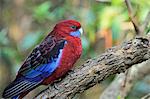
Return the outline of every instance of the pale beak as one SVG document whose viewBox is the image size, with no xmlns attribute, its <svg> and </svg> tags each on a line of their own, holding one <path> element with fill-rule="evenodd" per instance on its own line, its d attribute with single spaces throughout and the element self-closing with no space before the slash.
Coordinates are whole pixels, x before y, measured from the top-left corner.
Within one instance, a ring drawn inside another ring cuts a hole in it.
<svg viewBox="0 0 150 99">
<path fill-rule="evenodd" d="M 80 27 L 79 31 L 81 34 L 82 36 L 83 32 L 83 29 L 81 28 Z"/>
</svg>

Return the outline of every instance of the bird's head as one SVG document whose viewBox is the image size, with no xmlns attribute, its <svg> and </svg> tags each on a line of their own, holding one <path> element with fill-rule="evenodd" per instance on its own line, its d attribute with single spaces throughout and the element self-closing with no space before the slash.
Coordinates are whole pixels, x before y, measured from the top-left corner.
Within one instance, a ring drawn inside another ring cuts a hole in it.
<svg viewBox="0 0 150 99">
<path fill-rule="evenodd" d="M 55 28 L 54 26 L 55 34 L 56 34 L 63 37 L 70 36 L 76 37 L 80 37 L 83 32 L 83 30 L 80 23 L 74 20 L 65 20 L 63 21 L 62 21 L 56 24 Z"/>
</svg>

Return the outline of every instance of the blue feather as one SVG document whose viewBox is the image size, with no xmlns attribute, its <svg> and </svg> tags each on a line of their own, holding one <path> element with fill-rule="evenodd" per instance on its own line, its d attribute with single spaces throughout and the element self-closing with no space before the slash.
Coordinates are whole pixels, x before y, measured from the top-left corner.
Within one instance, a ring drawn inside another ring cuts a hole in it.
<svg viewBox="0 0 150 99">
<path fill-rule="evenodd" d="M 43 72 L 35 70 L 31 70 L 24 76 L 27 78 L 33 78 L 38 76 Z"/>
<path fill-rule="evenodd" d="M 77 31 L 71 32 L 70 35 L 76 37 L 80 37 L 81 35 L 81 33 L 78 29 Z"/>
<path fill-rule="evenodd" d="M 19 99 L 19 95 L 15 96 L 10 99 Z"/>
<path fill-rule="evenodd" d="M 55 42 L 55 39 L 53 38 L 47 38 L 43 43 L 35 48 L 26 60 L 23 65 L 20 69 L 18 73 L 18 75 L 16 79 L 7 87 L 5 89 L 3 93 L 3 97 L 6 98 L 14 97 L 13 98 L 13 99 L 17 99 L 19 94 L 26 92 L 33 89 L 41 83 L 42 81 L 53 73 L 59 65 L 63 51 L 64 46 L 66 43 L 66 41 L 64 40 L 62 40 Z M 50 45 L 46 43 L 51 43 L 51 45 Z"/>
<path fill-rule="evenodd" d="M 34 69 L 31 70 L 24 75 L 26 79 L 27 78 L 31 78 L 29 80 L 32 78 L 34 78 L 30 81 L 34 81 L 37 82 L 42 80 L 52 74 L 59 65 L 60 60 L 62 55 L 62 49 L 59 49 L 59 52 L 57 53 L 59 53 L 57 57 L 53 58 L 50 58 L 49 61 L 51 61 L 47 64 L 43 64 L 39 66 Z"/>
</svg>

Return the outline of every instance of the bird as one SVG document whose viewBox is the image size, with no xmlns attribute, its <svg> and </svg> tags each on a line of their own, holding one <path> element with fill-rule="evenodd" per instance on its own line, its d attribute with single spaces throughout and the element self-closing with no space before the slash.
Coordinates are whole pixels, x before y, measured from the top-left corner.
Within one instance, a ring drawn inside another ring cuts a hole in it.
<svg viewBox="0 0 150 99">
<path fill-rule="evenodd" d="M 31 91 L 37 87 L 41 85 L 46 85 L 54 83 L 57 80 L 64 76 L 68 71 L 72 69 L 73 66 L 80 57 L 82 53 L 82 47 L 81 36 L 83 32 L 81 25 L 78 21 L 71 19 L 69 20 L 63 20 L 59 22 L 55 25 L 53 29 L 41 42 L 41 43 L 36 46 L 31 52 L 25 60 L 21 66 L 21 67 L 18 72 L 15 79 L 4 89 L 2 97 L 5 98 L 17 99 L 21 99 L 24 97 Z"/>
</svg>

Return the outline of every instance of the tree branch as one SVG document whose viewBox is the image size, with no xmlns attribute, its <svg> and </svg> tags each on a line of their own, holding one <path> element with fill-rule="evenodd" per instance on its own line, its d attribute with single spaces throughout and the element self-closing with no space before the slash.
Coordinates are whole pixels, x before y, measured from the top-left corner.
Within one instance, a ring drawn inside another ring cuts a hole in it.
<svg viewBox="0 0 150 99">
<path fill-rule="evenodd" d="M 150 60 L 147 61 L 140 64 L 136 65 L 137 66 L 133 68 L 133 66 L 130 70 L 130 72 L 126 79 L 125 87 L 123 86 L 126 75 L 122 73 L 122 74 L 117 75 L 117 76 L 109 86 L 104 90 L 99 99 L 116 99 L 119 95 L 121 99 L 125 99 L 125 98 L 128 94 L 129 92 L 132 88 L 134 84 L 138 81 L 142 80 L 145 76 L 150 74 L 150 68 L 149 63 L 150 65 Z M 115 89 L 115 93 L 114 91 Z"/>
<path fill-rule="evenodd" d="M 76 94 L 84 92 L 87 89 L 93 86 L 98 83 L 99 83 L 107 78 L 111 75 L 119 73 L 124 72 L 129 68 L 135 64 L 137 64 L 147 60 L 150 58 L 150 36 L 149 36 L 145 38 L 141 37 L 137 37 L 134 39 L 124 43 L 122 45 L 118 46 L 108 49 L 105 53 L 101 55 L 96 58 L 90 59 L 88 60 L 82 65 L 77 68 L 76 68 L 69 72 L 63 80 L 59 82 L 55 83 L 35 97 L 35 99 L 48 98 L 57 99 L 62 98 L 60 99 L 73 98 Z"/>
<path fill-rule="evenodd" d="M 105 90 L 100 97 L 100 99 L 116 99 L 118 95 L 122 99 L 124 99 L 127 95 L 137 80 L 138 81 L 140 79 L 144 78 L 144 76 L 149 74 L 150 68 L 150 67 L 146 65 L 147 64 L 150 63 L 150 61 L 144 63 L 147 63 L 145 64 L 140 64 L 135 67 L 137 68 L 130 68 L 132 69 L 128 72 L 130 73 L 125 72 L 129 75 L 122 74 L 118 75 L 114 80 Z M 137 35 L 139 35 L 139 31 L 140 33 L 140 34 L 144 33 L 144 32 L 148 26 L 150 22 L 150 12 L 149 10 L 147 15 L 148 16 L 146 16 L 144 21 L 142 22 L 143 24 L 138 26 L 137 21 L 134 16 L 132 6 L 130 2 L 130 0 L 125 0 L 126 5 L 128 9 L 129 16 L 133 24 Z M 115 89 L 115 94 L 114 92 Z M 137 71 L 139 72 L 136 72 Z"/>
</svg>

